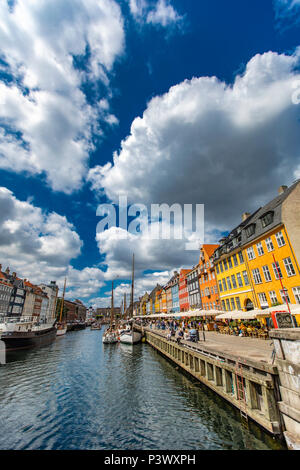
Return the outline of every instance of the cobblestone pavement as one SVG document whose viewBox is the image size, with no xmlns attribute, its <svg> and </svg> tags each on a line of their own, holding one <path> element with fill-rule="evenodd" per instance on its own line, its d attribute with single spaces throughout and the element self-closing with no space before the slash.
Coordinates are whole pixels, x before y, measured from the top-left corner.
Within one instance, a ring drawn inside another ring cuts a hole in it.
<svg viewBox="0 0 300 470">
<path fill-rule="evenodd" d="M 205 331 L 205 343 L 203 340 L 202 332 L 200 332 L 200 341 L 197 343 L 198 347 L 214 353 L 223 353 L 260 362 L 264 362 L 272 365 L 272 360 L 273 342 L 270 340 L 266 340 L 254 338 L 225 335 L 218 333 Z M 166 336 L 168 332 L 158 329 L 153 329 L 151 330 Z M 183 344 L 191 345 L 195 346 L 195 344 L 188 341 L 182 341 Z"/>
</svg>

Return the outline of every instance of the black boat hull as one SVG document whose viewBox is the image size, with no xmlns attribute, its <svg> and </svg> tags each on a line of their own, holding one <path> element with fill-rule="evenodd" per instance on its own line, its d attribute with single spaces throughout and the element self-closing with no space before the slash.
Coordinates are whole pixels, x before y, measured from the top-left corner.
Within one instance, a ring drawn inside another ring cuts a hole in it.
<svg viewBox="0 0 300 470">
<path fill-rule="evenodd" d="M 22 349 L 26 349 L 39 347 L 50 344 L 55 340 L 56 336 L 56 327 L 52 327 L 45 330 L 36 332 L 20 332 L 6 333 L 2 334 L 1 339 L 5 344 L 6 350 L 7 352 Z"/>
</svg>

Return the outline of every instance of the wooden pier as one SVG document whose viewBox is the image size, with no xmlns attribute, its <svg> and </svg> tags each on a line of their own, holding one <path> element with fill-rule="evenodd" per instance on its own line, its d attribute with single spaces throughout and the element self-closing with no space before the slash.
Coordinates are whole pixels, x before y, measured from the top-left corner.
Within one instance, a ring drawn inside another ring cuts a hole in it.
<svg viewBox="0 0 300 470">
<path fill-rule="evenodd" d="M 164 331 L 152 329 L 135 324 L 135 328 L 143 333 L 148 344 L 186 371 L 241 411 L 241 413 L 261 426 L 270 433 L 276 436 L 282 435 L 283 431 L 282 420 L 278 404 L 280 397 L 278 373 L 277 367 L 271 363 L 272 349 L 270 341 L 266 342 L 249 338 L 230 337 L 226 338 L 217 333 L 205 333 L 207 340 L 194 343 L 182 340 L 179 345 L 174 339 L 168 340 Z M 239 392 L 239 380 L 244 392 L 243 397 Z M 242 378 L 238 375 L 242 373 Z"/>
</svg>

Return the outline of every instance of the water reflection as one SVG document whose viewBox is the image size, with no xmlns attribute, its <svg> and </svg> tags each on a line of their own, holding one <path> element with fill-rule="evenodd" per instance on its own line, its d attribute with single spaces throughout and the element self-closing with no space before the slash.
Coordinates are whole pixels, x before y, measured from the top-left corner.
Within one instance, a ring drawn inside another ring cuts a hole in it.
<svg viewBox="0 0 300 470">
<path fill-rule="evenodd" d="M 260 449 L 281 448 L 278 443 L 256 426 L 251 426 L 251 434 L 243 431 L 238 414 L 227 403 L 180 371 L 148 345 L 142 344 L 133 346 L 124 344 L 102 345 L 102 331 L 86 330 L 69 333 L 51 345 L 37 350 L 21 352 L 10 357 L 10 363 L 0 367 L 0 399 L 2 404 L 0 412 L 0 422 L 1 428 L 0 449 L 240 449 L 247 448 Z"/>
</svg>

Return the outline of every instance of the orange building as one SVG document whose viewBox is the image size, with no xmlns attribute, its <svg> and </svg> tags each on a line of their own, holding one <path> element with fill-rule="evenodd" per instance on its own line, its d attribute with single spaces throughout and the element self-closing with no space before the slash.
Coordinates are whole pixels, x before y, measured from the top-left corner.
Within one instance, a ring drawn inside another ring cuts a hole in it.
<svg viewBox="0 0 300 470">
<path fill-rule="evenodd" d="M 198 274 L 201 298 L 202 308 L 205 310 L 209 310 L 216 309 L 220 308 L 220 303 L 217 282 L 214 263 L 213 258 L 213 254 L 219 246 L 218 244 L 203 244 L 200 250 L 199 265 L 199 276 Z"/>
</svg>

